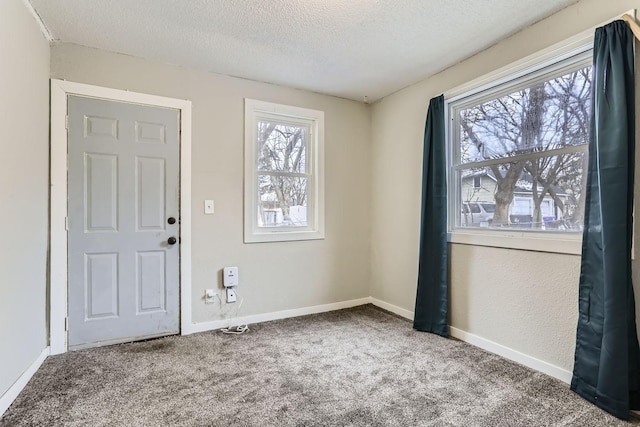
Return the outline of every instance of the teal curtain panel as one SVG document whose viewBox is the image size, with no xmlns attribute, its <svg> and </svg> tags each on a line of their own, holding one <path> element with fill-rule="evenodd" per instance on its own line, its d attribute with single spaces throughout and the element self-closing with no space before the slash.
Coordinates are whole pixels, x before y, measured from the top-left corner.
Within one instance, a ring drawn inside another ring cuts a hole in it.
<svg viewBox="0 0 640 427">
<path fill-rule="evenodd" d="M 444 98 L 442 95 L 430 100 L 425 127 L 424 142 L 421 223 L 419 269 L 414 322 L 413 327 L 417 330 L 435 333 L 442 336 L 448 337 L 448 263 L 447 240 L 447 201 L 445 137 Z"/>
<path fill-rule="evenodd" d="M 574 368 L 571 389 L 586 399 L 621 419 L 628 419 L 630 409 L 640 409 L 639 390 L 640 361 L 635 319 L 635 306 L 631 275 L 632 219 L 634 180 L 635 136 L 635 112 L 633 35 L 627 24 L 622 21 L 616 21 L 596 30 L 593 55 L 593 95 L 591 117 L 591 131 L 581 266 L 579 285 L 579 315 Z"/>
</svg>

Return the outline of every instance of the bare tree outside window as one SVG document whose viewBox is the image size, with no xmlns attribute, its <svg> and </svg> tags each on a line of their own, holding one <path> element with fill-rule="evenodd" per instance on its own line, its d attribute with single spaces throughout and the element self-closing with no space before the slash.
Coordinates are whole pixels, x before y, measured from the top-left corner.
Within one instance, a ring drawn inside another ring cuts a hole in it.
<svg viewBox="0 0 640 427">
<path fill-rule="evenodd" d="M 581 66 L 575 70 L 533 80 L 494 98 L 484 99 L 480 102 L 462 102 L 452 105 L 459 159 L 453 166 L 458 176 L 458 202 L 463 208 L 459 226 L 523 228 L 554 230 L 580 230 L 583 222 L 586 179 L 587 151 L 590 127 L 591 89 L 591 66 Z M 494 206 L 492 215 L 484 215 L 481 222 L 470 221 L 463 207 L 470 202 L 490 203 Z"/>
<path fill-rule="evenodd" d="M 267 121 L 257 121 L 258 135 L 257 139 L 258 159 L 258 168 L 259 225 L 267 227 L 280 226 L 308 226 L 307 203 L 309 188 L 309 178 L 306 151 L 309 129 L 303 126 Z"/>
</svg>

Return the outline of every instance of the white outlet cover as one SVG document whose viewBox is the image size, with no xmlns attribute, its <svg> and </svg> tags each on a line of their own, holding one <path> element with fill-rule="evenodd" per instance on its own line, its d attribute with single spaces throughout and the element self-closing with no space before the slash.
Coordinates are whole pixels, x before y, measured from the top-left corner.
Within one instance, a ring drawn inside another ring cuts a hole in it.
<svg viewBox="0 0 640 427">
<path fill-rule="evenodd" d="M 208 304 L 214 303 L 217 295 L 214 289 L 206 289 L 205 292 L 205 303 Z"/>
<path fill-rule="evenodd" d="M 204 203 L 204 213 L 207 214 L 214 214 L 215 211 L 214 200 L 205 200 Z"/>
<path fill-rule="evenodd" d="M 227 299 L 227 303 L 233 303 L 237 301 L 237 296 L 235 290 L 231 288 L 227 288 L 226 291 Z"/>
</svg>

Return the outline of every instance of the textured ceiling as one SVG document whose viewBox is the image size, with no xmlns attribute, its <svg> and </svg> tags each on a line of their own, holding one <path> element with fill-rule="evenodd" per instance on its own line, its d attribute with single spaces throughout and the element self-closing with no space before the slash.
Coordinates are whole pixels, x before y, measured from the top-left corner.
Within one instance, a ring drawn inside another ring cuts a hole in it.
<svg viewBox="0 0 640 427">
<path fill-rule="evenodd" d="M 371 102 L 427 77 L 491 45 L 497 41 L 577 1 L 574 0 L 220 0 L 30 0 L 55 40 L 87 46 L 224 74 L 314 91 L 362 101 L 364 96 Z"/>
</svg>

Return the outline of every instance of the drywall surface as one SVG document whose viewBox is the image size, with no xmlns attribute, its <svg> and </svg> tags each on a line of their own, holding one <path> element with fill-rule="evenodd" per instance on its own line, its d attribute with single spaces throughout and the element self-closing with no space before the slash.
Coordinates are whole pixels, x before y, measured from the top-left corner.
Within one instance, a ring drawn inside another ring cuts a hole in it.
<svg viewBox="0 0 640 427">
<path fill-rule="evenodd" d="M 465 245 L 452 245 L 451 250 L 452 267 L 451 272 L 451 325 L 529 355 L 536 355 L 540 349 L 553 349 L 544 360 L 556 366 L 567 368 L 572 366 L 575 341 L 575 326 L 577 322 L 578 278 L 581 258 L 577 256 Z M 532 325 L 524 330 L 522 325 Z"/>
<path fill-rule="evenodd" d="M 0 89 L 0 127 L 2 134 L 0 141 L 3 163 L 0 169 L 0 196 L 1 216 L 4 226 L 0 248 L 0 397 L 36 359 L 47 345 L 46 322 L 46 282 L 48 211 L 49 45 L 35 20 L 21 0 L 2 0 L 0 4 Z"/>
<path fill-rule="evenodd" d="M 238 315 L 243 316 L 336 302 L 369 296 L 370 244 L 370 119 L 368 107 L 361 103 L 278 86 L 203 72 L 70 44 L 59 44 L 52 47 L 51 73 L 54 78 L 189 100 L 193 102 L 192 139 L 192 218 L 186 220 L 192 223 L 193 322 L 203 322 L 235 315 L 238 305 L 204 304 L 204 293 L 207 288 L 222 289 L 220 272 L 224 266 L 239 266 L 239 297 L 244 299 Z M 320 110 L 325 112 L 325 240 L 243 244 L 243 195 L 244 97 Z M 204 199 L 214 199 L 215 215 L 204 215 Z"/>
<path fill-rule="evenodd" d="M 596 0 L 583 0 L 468 59 L 432 77 L 385 98 L 372 106 L 372 186 L 375 196 L 372 201 L 372 296 L 408 310 L 414 310 L 418 262 L 422 148 L 425 117 L 429 99 L 512 63 L 611 19 L 638 5 L 634 0 L 603 2 Z M 451 325 L 567 370 L 572 370 L 577 310 L 577 292 L 580 257 L 575 256 L 458 245 L 452 244 L 451 248 Z"/>
</svg>

